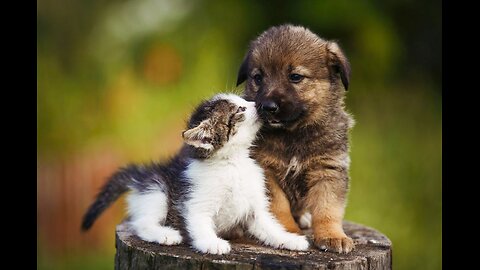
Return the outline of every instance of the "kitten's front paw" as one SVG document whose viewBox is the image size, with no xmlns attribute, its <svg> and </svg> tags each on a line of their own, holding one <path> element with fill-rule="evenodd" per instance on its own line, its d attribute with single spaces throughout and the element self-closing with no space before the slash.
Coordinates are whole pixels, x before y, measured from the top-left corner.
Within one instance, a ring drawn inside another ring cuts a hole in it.
<svg viewBox="0 0 480 270">
<path fill-rule="evenodd" d="M 164 245 L 176 245 L 181 243 L 183 239 L 179 232 L 175 230 L 170 230 L 172 231 L 166 231 L 160 238 L 157 242 Z"/>
<path fill-rule="evenodd" d="M 306 236 L 301 236 L 292 234 L 291 236 L 285 239 L 287 241 L 285 241 L 280 244 L 280 248 L 282 248 L 290 250 L 296 250 L 303 251 L 308 249 L 309 247 L 309 243 L 306 238 Z"/>
<path fill-rule="evenodd" d="M 137 225 L 136 229 L 136 234 L 143 240 L 149 242 L 155 242 L 164 245 L 176 245 L 181 243 L 183 239 L 179 231 L 169 227 L 157 226 L 148 226 L 138 227 L 138 223 Z"/>
<path fill-rule="evenodd" d="M 194 248 L 201 252 L 205 253 L 216 254 L 225 254 L 230 252 L 231 248 L 230 244 L 225 240 L 218 238 L 214 239 L 204 239 L 198 240 L 193 243 Z"/>
</svg>

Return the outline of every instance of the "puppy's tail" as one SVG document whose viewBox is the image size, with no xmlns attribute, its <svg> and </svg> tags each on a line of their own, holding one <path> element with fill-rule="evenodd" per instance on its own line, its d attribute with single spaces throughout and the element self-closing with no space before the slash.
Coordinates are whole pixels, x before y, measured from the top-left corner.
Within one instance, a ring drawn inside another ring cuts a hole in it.
<svg viewBox="0 0 480 270">
<path fill-rule="evenodd" d="M 123 194 L 129 190 L 129 184 L 135 181 L 134 177 L 140 168 L 134 164 L 119 170 L 111 176 L 98 194 L 95 201 L 93 203 L 89 208 L 85 214 L 81 226 L 81 231 L 87 231 L 92 226 L 95 221 L 103 212 L 105 210 Z"/>
</svg>

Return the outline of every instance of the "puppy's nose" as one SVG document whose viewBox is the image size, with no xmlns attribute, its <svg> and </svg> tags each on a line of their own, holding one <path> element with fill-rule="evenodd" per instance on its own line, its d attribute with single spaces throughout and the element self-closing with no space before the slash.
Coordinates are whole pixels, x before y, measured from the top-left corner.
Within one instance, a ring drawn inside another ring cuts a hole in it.
<svg viewBox="0 0 480 270">
<path fill-rule="evenodd" d="M 261 109 L 266 112 L 273 114 L 277 112 L 278 112 L 279 108 L 277 104 L 273 101 L 266 101 L 261 103 Z"/>
</svg>

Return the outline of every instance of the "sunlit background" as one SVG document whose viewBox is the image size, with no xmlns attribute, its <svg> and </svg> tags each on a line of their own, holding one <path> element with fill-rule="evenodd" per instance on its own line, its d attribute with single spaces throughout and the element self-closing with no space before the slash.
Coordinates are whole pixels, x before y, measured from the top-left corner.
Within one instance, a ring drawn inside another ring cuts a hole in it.
<svg viewBox="0 0 480 270">
<path fill-rule="evenodd" d="M 144 162 L 166 158 L 174 154 L 181 144 L 181 132 L 188 114 L 199 101 L 221 91 L 241 91 L 242 87 L 235 87 L 236 73 L 250 40 L 272 25 L 288 22 L 306 26 L 326 39 L 337 40 L 350 60 L 352 67 L 351 83 L 347 96 L 347 108 L 355 117 L 357 123 L 351 133 L 351 184 L 346 219 L 375 228 L 388 236 L 393 242 L 393 265 L 395 269 L 441 269 L 441 193 L 442 129 L 441 62 L 441 7 L 439 1 L 345 1 L 274 1 L 128 0 L 37 0 L 37 52 L 38 108 L 37 195 L 38 269 L 112 269 L 115 254 L 114 237 L 115 226 L 124 216 L 124 201 L 120 200 L 102 215 L 89 233 L 80 233 L 80 223 L 82 215 L 107 177 L 118 167 L 128 162 Z"/>
</svg>

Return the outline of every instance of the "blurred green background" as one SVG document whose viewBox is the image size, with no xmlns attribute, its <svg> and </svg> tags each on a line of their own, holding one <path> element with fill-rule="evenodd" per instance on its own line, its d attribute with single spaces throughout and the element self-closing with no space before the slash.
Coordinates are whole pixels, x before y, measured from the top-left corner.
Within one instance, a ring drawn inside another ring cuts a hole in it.
<svg viewBox="0 0 480 270">
<path fill-rule="evenodd" d="M 119 201 L 99 219 L 92 230 L 83 235 L 79 230 L 81 216 L 108 175 L 127 162 L 141 162 L 162 159 L 174 154 L 181 144 L 180 134 L 188 114 L 201 99 L 222 91 L 241 91 L 243 86 L 235 87 L 236 73 L 250 40 L 271 26 L 287 22 L 306 26 L 326 39 L 337 40 L 351 62 L 352 70 L 351 84 L 347 96 L 347 107 L 357 121 L 351 133 L 351 184 L 346 219 L 375 228 L 388 236 L 393 242 L 393 265 L 395 269 L 441 269 L 442 154 L 441 37 L 441 2 L 404 0 L 394 1 L 274 1 L 140 0 L 38 0 L 37 5 L 38 149 L 37 154 L 37 269 L 112 269 L 114 257 L 114 228 L 124 215 L 124 201 Z"/>
</svg>

